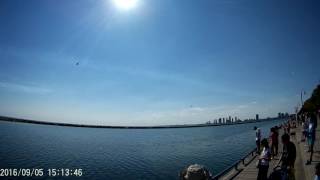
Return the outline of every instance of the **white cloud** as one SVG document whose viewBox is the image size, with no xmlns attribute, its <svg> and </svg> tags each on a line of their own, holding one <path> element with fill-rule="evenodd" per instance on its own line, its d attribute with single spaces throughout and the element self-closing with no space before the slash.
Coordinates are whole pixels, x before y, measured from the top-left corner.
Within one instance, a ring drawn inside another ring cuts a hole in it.
<svg viewBox="0 0 320 180">
<path fill-rule="evenodd" d="M 28 93 L 43 94 L 47 94 L 52 92 L 52 90 L 47 88 L 40 87 L 33 85 L 20 84 L 7 82 L 0 82 L 0 88 L 3 88 L 12 91 L 16 91 Z"/>
</svg>

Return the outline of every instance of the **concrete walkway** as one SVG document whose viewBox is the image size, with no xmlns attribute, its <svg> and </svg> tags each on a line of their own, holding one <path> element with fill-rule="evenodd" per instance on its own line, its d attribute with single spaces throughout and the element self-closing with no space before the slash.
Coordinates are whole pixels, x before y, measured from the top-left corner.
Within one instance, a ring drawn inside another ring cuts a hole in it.
<svg viewBox="0 0 320 180">
<path fill-rule="evenodd" d="M 296 143 L 297 149 L 301 150 L 300 151 L 300 156 L 302 163 L 302 167 L 299 169 L 297 167 L 297 170 L 301 170 L 300 169 L 304 171 L 305 177 L 305 179 L 310 180 L 308 179 L 313 180 L 315 175 L 315 165 L 320 162 L 320 135 L 319 118 L 318 121 L 318 126 L 316 130 L 316 139 L 314 147 L 313 160 L 311 163 L 311 165 L 305 165 L 305 164 L 310 157 L 310 153 L 306 151 L 308 151 L 308 147 L 306 144 L 306 142 L 301 142 L 302 130 L 302 128 L 301 127 L 297 128 L 297 136 L 296 134 L 297 141 L 297 145 Z"/>
</svg>

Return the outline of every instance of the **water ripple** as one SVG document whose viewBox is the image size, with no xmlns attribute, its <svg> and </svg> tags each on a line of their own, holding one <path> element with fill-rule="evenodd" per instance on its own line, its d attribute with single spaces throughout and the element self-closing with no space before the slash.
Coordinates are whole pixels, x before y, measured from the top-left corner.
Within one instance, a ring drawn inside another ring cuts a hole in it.
<svg viewBox="0 0 320 180">
<path fill-rule="evenodd" d="M 155 129 L 151 130 L 135 129 L 126 130 L 116 129 L 107 129 L 77 128 L 39 125 L 4 122 L 0 122 L 0 167 L 17 167 L 24 168 L 28 167 L 55 168 L 83 168 L 85 173 L 85 178 L 92 179 L 161 179 L 177 179 L 177 175 L 180 170 L 190 164 L 197 163 L 206 165 L 209 169 L 215 173 L 220 171 L 239 159 L 254 147 L 254 132 L 252 128 L 255 124 L 240 125 L 234 126 L 178 129 Z M 276 121 L 272 122 L 265 122 L 256 124 L 262 128 L 263 132 L 268 130 L 272 126 L 279 122 Z"/>
</svg>

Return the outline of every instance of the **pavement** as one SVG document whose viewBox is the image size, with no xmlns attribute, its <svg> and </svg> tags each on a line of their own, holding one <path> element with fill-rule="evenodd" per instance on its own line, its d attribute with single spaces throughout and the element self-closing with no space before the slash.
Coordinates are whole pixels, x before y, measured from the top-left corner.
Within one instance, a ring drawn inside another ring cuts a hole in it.
<svg viewBox="0 0 320 180">
<path fill-rule="evenodd" d="M 300 151 L 300 156 L 302 163 L 301 167 L 299 169 L 297 168 L 295 169 L 299 170 L 303 170 L 305 175 L 305 179 L 310 180 L 308 179 L 313 180 L 315 175 L 315 168 L 316 164 L 320 162 L 320 135 L 319 118 L 318 121 L 318 126 L 316 130 L 316 139 L 314 147 L 313 160 L 310 165 L 306 165 L 307 160 L 309 160 L 310 154 L 311 153 L 306 151 L 308 151 L 308 146 L 306 146 L 306 142 L 301 142 L 302 133 L 302 129 L 301 127 L 297 128 L 296 132 L 297 134 L 296 135 L 297 145 L 296 143 L 297 149 L 301 150 Z"/>
</svg>

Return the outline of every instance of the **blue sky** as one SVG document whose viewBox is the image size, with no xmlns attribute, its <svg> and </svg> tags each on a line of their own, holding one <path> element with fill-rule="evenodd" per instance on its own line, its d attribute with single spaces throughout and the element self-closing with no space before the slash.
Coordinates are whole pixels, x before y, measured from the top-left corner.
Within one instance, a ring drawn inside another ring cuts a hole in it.
<svg viewBox="0 0 320 180">
<path fill-rule="evenodd" d="M 235 116 L 242 118 L 253 118 L 257 112 L 262 117 L 273 117 L 279 112 L 292 112 L 299 102 L 301 89 L 307 92 L 305 98 L 309 97 L 313 88 L 320 82 L 320 26 L 319 1 L 275 0 L 198 0 L 138 0 L 135 8 L 124 10 L 115 6 L 112 0 L 84 0 L 70 1 L 36 0 L 1 0 L 0 8 L 0 114 L 5 115 L 47 121 L 74 123 L 120 125 L 151 125 L 200 123 L 220 117 Z M 74 65 L 79 61 L 79 66 Z"/>
</svg>

